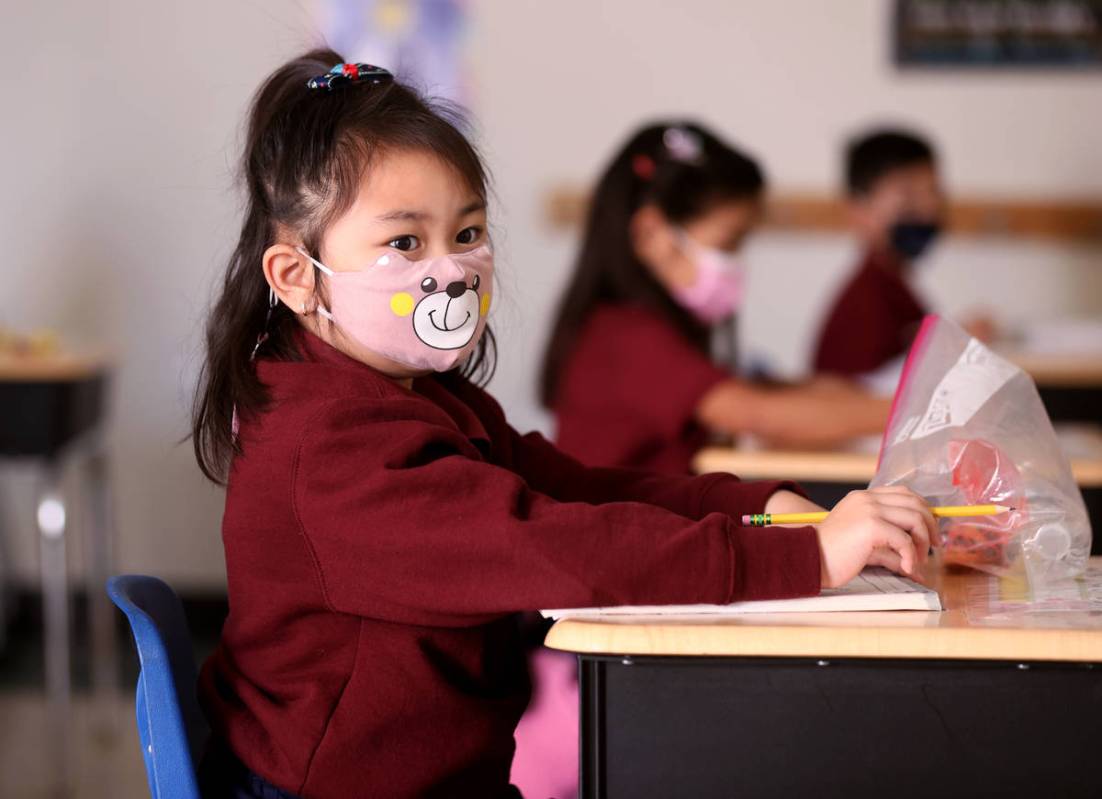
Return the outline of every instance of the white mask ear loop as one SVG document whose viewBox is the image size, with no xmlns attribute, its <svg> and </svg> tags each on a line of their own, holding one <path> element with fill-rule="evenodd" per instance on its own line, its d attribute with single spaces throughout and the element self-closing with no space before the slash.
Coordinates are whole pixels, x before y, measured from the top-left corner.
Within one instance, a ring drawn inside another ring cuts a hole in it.
<svg viewBox="0 0 1102 799">
<path fill-rule="evenodd" d="M 328 276 L 332 276 L 336 273 L 322 263 L 311 256 L 303 247 L 300 246 L 295 248 L 301 255 L 305 257 L 314 265 Z"/>
<path fill-rule="evenodd" d="M 316 259 L 311 256 L 303 247 L 300 246 L 295 248 L 301 255 L 305 257 L 317 268 L 328 276 L 333 276 L 335 272 Z M 319 315 L 332 322 L 333 318 L 331 312 L 318 305 L 315 310 Z M 305 313 L 305 303 L 304 305 L 304 315 Z"/>
</svg>

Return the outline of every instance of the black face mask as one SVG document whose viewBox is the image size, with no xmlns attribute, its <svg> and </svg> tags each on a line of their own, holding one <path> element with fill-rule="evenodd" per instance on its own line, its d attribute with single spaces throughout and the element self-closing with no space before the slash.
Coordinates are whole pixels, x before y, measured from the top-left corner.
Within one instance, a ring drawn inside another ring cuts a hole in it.
<svg viewBox="0 0 1102 799">
<path fill-rule="evenodd" d="M 915 260 L 921 257 L 941 232 L 940 223 L 903 220 L 894 224 L 890 231 L 891 245 L 896 252 L 908 260 Z"/>
</svg>

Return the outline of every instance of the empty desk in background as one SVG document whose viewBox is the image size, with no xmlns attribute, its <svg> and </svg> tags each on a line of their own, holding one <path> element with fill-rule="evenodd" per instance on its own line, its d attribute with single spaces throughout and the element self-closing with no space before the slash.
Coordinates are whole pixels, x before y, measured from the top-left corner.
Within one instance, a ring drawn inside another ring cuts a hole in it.
<svg viewBox="0 0 1102 799">
<path fill-rule="evenodd" d="M 1079 353 L 1057 354 L 1044 354 L 1010 350 L 997 351 L 1028 373 L 1034 380 L 1047 411 L 1054 422 L 1085 422 L 1102 424 L 1102 354 Z"/>
<path fill-rule="evenodd" d="M 869 442 L 854 449 L 818 450 L 774 450 L 755 445 L 706 447 L 699 452 L 692 463 L 696 473 L 727 472 L 748 480 L 791 479 L 801 484 L 812 500 L 829 509 L 851 490 L 865 488 L 875 474 L 878 456 L 874 450 L 875 442 Z M 1057 431 L 1063 447 L 1069 454 L 1073 474 L 1081 490 L 1093 528 L 1102 532 L 1102 429 L 1091 426 L 1058 426 Z M 1092 554 L 1102 554 L 1102 536 L 1096 535 L 1092 545 Z"/>
<path fill-rule="evenodd" d="M 111 530 L 107 462 L 102 433 L 109 370 L 102 360 L 52 356 L 0 357 L 0 457 L 26 459 L 40 474 L 35 509 L 40 551 L 41 588 L 43 600 L 45 676 L 49 716 L 49 731 L 58 788 L 65 788 L 70 694 L 70 603 L 66 545 L 75 518 L 81 522 L 84 540 L 93 687 L 99 692 L 112 687 L 115 680 L 114 620 L 103 586 L 111 569 Z M 63 471 L 70 463 L 78 468 L 80 500 L 68 496 L 63 487 Z"/>
<path fill-rule="evenodd" d="M 1005 582 L 972 571 L 939 577 L 944 612 L 813 613 L 757 615 L 717 620 L 698 616 L 607 617 L 558 621 L 547 635 L 546 646 L 579 655 L 581 697 L 581 797 L 595 797 L 756 797 L 893 797 L 1081 797 L 1102 795 L 1102 760 L 1096 756 L 1102 722 L 1102 615 L 1086 613 L 1035 621 L 989 618 Z"/>
</svg>

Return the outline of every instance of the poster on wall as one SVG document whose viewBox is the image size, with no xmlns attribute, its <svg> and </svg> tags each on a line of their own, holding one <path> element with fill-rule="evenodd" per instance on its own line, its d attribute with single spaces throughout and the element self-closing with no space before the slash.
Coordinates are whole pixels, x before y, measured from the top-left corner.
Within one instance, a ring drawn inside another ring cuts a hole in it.
<svg viewBox="0 0 1102 799">
<path fill-rule="evenodd" d="M 895 62 L 902 68 L 942 67 L 1096 69 L 1102 67 L 1102 0 L 895 0 L 893 28 Z"/>
<path fill-rule="evenodd" d="M 465 34 L 468 0 L 320 0 L 321 30 L 327 42 L 349 61 L 370 63 L 390 69 L 402 81 L 413 85 L 429 94 L 459 102 L 467 101 L 467 84 L 464 67 Z"/>
</svg>

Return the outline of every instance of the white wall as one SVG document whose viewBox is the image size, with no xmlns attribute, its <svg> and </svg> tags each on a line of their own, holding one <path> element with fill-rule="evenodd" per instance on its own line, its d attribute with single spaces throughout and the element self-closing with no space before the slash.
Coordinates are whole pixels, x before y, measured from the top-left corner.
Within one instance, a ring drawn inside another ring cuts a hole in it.
<svg viewBox="0 0 1102 799">
<path fill-rule="evenodd" d="M 0 134 L 0 239 L 4 244 L 3 279 L 0 283 L 0 323 L 20 328 L 55 326 L 71 343 L 103 346 L 117 361 L 110 443 L 114 461 L 119 570 L 153 571 L 181 583 L 220 583 L 224 571 L 220 538 L 221 494 L 200 478 L 188 445 L 175 443 L 187 432 L 186 411 L 197 365 L 199 324 L 215 274 L 232 245 L 239 216 L 231 176 L 239 119 L 251 91 L 276 63 L 310 39 L 311 15 L 299 3 L 286 0 L 163 2 L 122 1 L 93 3 L 72 1 L 54 4 L 6 4 L 0 32 L 0 95 L 6 99 Z M 34 578 L 38 552 L 31 528 L 20 522 L 30 518 L 33 475 L 20 463 L 4 467 L 4 544 L 16 578 Z"/>
<path fill-rule="evenodd" d="M 202 482 L 186 444 L 180 446 L 200 341 L 199 323 L 213 282 L 236 236 L 237 200 L 230 183 L 239 121 L 251 90 L 278 61 L 315 42 L 311 0 L 80 3 L 72 0 L 53 7 L 24 3 L 7 10 L 0 32 L 0 89 L 7 101 L 0 131 L 0 229 L 6 256 L 0 290 L 0 322 L 20 327 L 52 325 L 74 340 L 102 343 L 119 358 L 111 436 L 119 513 L 119 568 L 160 573 L 178 584 L 217 585 L 221 580 L 220 493 Z M 496 315 L 504 355 L 494 389 L 519 427 L 547 426 L 533 399 L 532 382 L 548 317 L 572 256 L 572 236 L 547 231 L 542 214 L 543 192 L 554 184 L 587 182 L 633 125 L 655 115 L 691 114 L 714 125 L 763 159 L 775 186 L 826 191 L 836 185 L 838 143 L 859 125 L 880 120 L 916 122 L 939 137 L 953 189 L 975 193 L 1102 196 L 1102 76 L 1097 74 L 899 74 L 887 61 L 887 1 L 689 0 L 674 5 L 633 0 L 480 0 L 471 4 L 472 103 L 499 197 L 497 233 L 507 294 Z M 952 312 L 985 299 L 1007 320 L 1066 312 L 1102 313 L 1102 260 L 1097 250 L 991 241 L 949 243 L 937 252 L 924 279 L 931 297 Z M 753 242 L 751 301 L 743 326 L 743 343 L 787 373 L 798 373 L 825 297 L 853 255 L 841 237 L 769 235 Z M 36 553 L 30 529 L 14 522 L 30 513 L 29 476 L 21 467 L 6 466 L 3 529 L 16 575 L 33 577 Z M 771 301 L 784 297 L 783 313 Z"/>
</svg>

